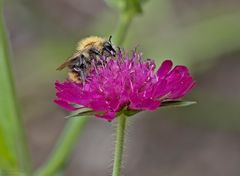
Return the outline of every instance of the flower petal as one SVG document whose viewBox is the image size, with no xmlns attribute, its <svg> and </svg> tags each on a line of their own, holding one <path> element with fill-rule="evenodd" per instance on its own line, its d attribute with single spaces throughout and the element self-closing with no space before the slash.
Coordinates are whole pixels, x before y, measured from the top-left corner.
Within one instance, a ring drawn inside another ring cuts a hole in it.
<svg viewBox="0 0 240 176">
<path fill-rule="evenodd" d="M 72 105 L 62 100 L 54 100 L 54 102 L 65 109 L 69 111 L 74 111 L 79 109 L 80 108 L 76 108 Z"/>
<path fill-rule="evenodd" d="M 112 121 L 115 117 L 116 116 L 116 112 L 106 112 L 105 114 L 101 115 L 96 115 L 96 117 L 107 119 L 108 121 Z"/>
<path fill-rule="evenodd" d="M 171 60 L 165 60 L 161 65 L 158 70 L 157 72 L 158 78 L 162 78 L 166 76 L 166 75 L 171 69 L 173 64 Z"/>
<path fill-rule="evenodd" d="M 149 59 L 144 61 L 142 55 L 135 52 L 131 56 L 120 51 L 117 54 L 116 58 L 110 58 L 104 59 L 105 63 L 98 67 L 95 65 L 94 71 L 88 74 L 85 84 L 81 84 L 69 81 L 61 83 L 57 80 L 55 84 L 57 100 L 54 101 L 62 107 L 71 111 L 77 109 L 72 104 L 87 108 L 96 112 L 103 112 L 103 114 L 96 114 L 97 117 L 106 119 L 110 121 L 124 108 L 128 109 L 129 111 L 134 110 L 140 111 L 143 110 L 154 110 L 158 108 L 162 101 L 175 100 L 184 96 L 195 84 L 195 82 L 189 73 L 187 67 L 179 65 L 172 68 L 173 64 L 171 60 L 164 60 L 156 73 L 154 60 Z"/>
</svg>

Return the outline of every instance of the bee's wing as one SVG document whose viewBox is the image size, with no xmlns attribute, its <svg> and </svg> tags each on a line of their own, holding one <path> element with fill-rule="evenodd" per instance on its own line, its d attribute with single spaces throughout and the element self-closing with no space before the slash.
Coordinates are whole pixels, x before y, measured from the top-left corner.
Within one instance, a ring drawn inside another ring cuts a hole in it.
<svg viewBox="0 0 240 176">
<path fill-rule="evenodd" d="M 58 67 L 57 68 L 56 70 L 61 70 L 68 66 L 68 65 L 70 61 L 66 61 Z"/>
<path fill-rule="evenodd" d="M 58 67 L 57 68 L 56 70 L 61 70 L 68 66 L 75 58 L 79 56 L 81 52 L 79 51 L 77 51 L 74 55 L 66 59 L 66 61 Z"/>
</svg>

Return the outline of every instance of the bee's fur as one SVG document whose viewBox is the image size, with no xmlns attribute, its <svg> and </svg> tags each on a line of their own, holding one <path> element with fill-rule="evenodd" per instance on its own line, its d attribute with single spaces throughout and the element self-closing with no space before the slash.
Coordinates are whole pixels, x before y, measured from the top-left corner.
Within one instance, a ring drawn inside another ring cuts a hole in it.
<svg viewBox="0 0 240 176">
<path fill-rule="evenodd" d="M 96 66 L 100 62 L 100 58 L 101 56 L 108 57 L 114 57 L 116 53 L 116 52 L 111 42 L 111 35 L 109 39 L 110 40 L 107 40 L 103 38 L 95 36 L 91 36 L 84 39 L 78 42 L 78 45 L 75 52 L 72 57 L 68 58 L 64 63 L 57 68 L 57 70 L 61 70 L 66 67 L 70 70 L 68 75 L 70 80 L 76 82 L 81 83 L 79 82 L 84 82 L 86 77 L 93 67 L 94 65 Z"/>
</svg>

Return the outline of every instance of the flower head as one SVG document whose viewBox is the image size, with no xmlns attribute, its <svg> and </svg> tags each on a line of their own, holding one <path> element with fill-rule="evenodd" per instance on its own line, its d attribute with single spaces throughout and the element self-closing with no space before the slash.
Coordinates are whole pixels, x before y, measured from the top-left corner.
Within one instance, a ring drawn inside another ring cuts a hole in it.
<svg viewBox="0 0 240 176">
<path fill-rule="evenodd" d="M 140 53 L 135 52 L 130 56 L 127 54 L 119 51 L 116 58 L 111 58 L 107 60 L 106 64 L 97 68 L 91 73 L 89 74 L 85 83 L 77 83 L 69 81 L 68 80 L 62 83 L 57 81 L 55 84 L 57 92 L 56 94 L 57 98 L 55 102 L 62 107 L 68 110 L 73 111 L 82 108 L 89 108 L 96 112 L 100 112 L 102 113 L 95 116 L 112 121 L 116 117 L 117 113 L 123 110 L 148 110 L 152 111 L 157 109 L 163 102 L 177 100 L 183 97 L 195 84 L 195 82 L 189 73 L 187 67 L 179 65 L 172 68 L 173 64 L 171 60 L 165 60 L 157 70 L 154 61 L 149 59 L 145 60 Z"/>
</svg>

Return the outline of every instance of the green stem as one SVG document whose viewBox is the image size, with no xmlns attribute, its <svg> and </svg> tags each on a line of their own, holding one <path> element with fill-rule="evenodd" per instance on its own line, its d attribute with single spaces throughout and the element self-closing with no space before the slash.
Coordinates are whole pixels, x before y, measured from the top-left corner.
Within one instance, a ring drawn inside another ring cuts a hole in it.
<svg viewBox="0 0 240 176">
<path fill-rule="evenodd" d="M 88 118 L 86 117 L 73 117 L 73 118 L 69 120 L 61 135 L 59 140 L 54 149 L 53 152 L 49 158 L 49 159 L 42 168 L 38 170 L 38 172 L 34 175 L 41 176 L 53 176 L 63 168 L 68 159 L 75 144 L 78 138 L 80 133 L 88 120 Z"/>
<path fill-rule="evenodd" d="M 16 95 L 14 81 L 10 64 L 9 49 L 7 34 L 5 29 L 5 25 L 3 15 L 3 1 L 0 1 L 0 84 L 1 82 L 0 91 L 0 127 L 4 132 L 8 141 L 8 145 L 11 149 L 13 154 L 17 161 L 17 167 L 25 173 L 25 175 L 31 175 L 31 167 L 29 154 L 27 145 L 25 135 L 23 128 L 19 106 Z"/>
<path fill-rule="evenodd" d="M 124 141 L 125 134 L 126 122 L 126 116 L 123 114 L 117 117 L 117 119 L 116 140 L 114 156 L 114 160 L 112 176 L 120 176 L 121 172 L 121 168 L 123 155 Z"/>
<path fill-rule="evenodd" d="M 79 134 L 82 130 L 85 124 L 87 123 L 88 119 L 83 117 L 79 117 L 81 118 L 73 118 L 69 119 L 67 124 L 56 146 L 48 160 L 44 165 L 44 166 L 37 171 L 36 175 L 39 176 L 51 176 L 57 173 L 64 165 L 64 164 L 71 153 L 73 147 Z M 125 13 L 120 16 L 119 23 L 118 27 L 114 36 L 115 40 L 115 44 L 118 46 L 122 44 L 124 40 L 133 17 L 134 16 L 129 13 Z"/>
<path fill-rule="evenodd" d="M 128 12 L 122 12 L 124 13 L 120 14 L 119 23 L 115 32 L 114 38 L 114 42 L 117 46 L 122 45 L 123 41 L 124 41 L 127 34 L 127 32 L 134 16 L 132 13 Z"/>
</svg>

